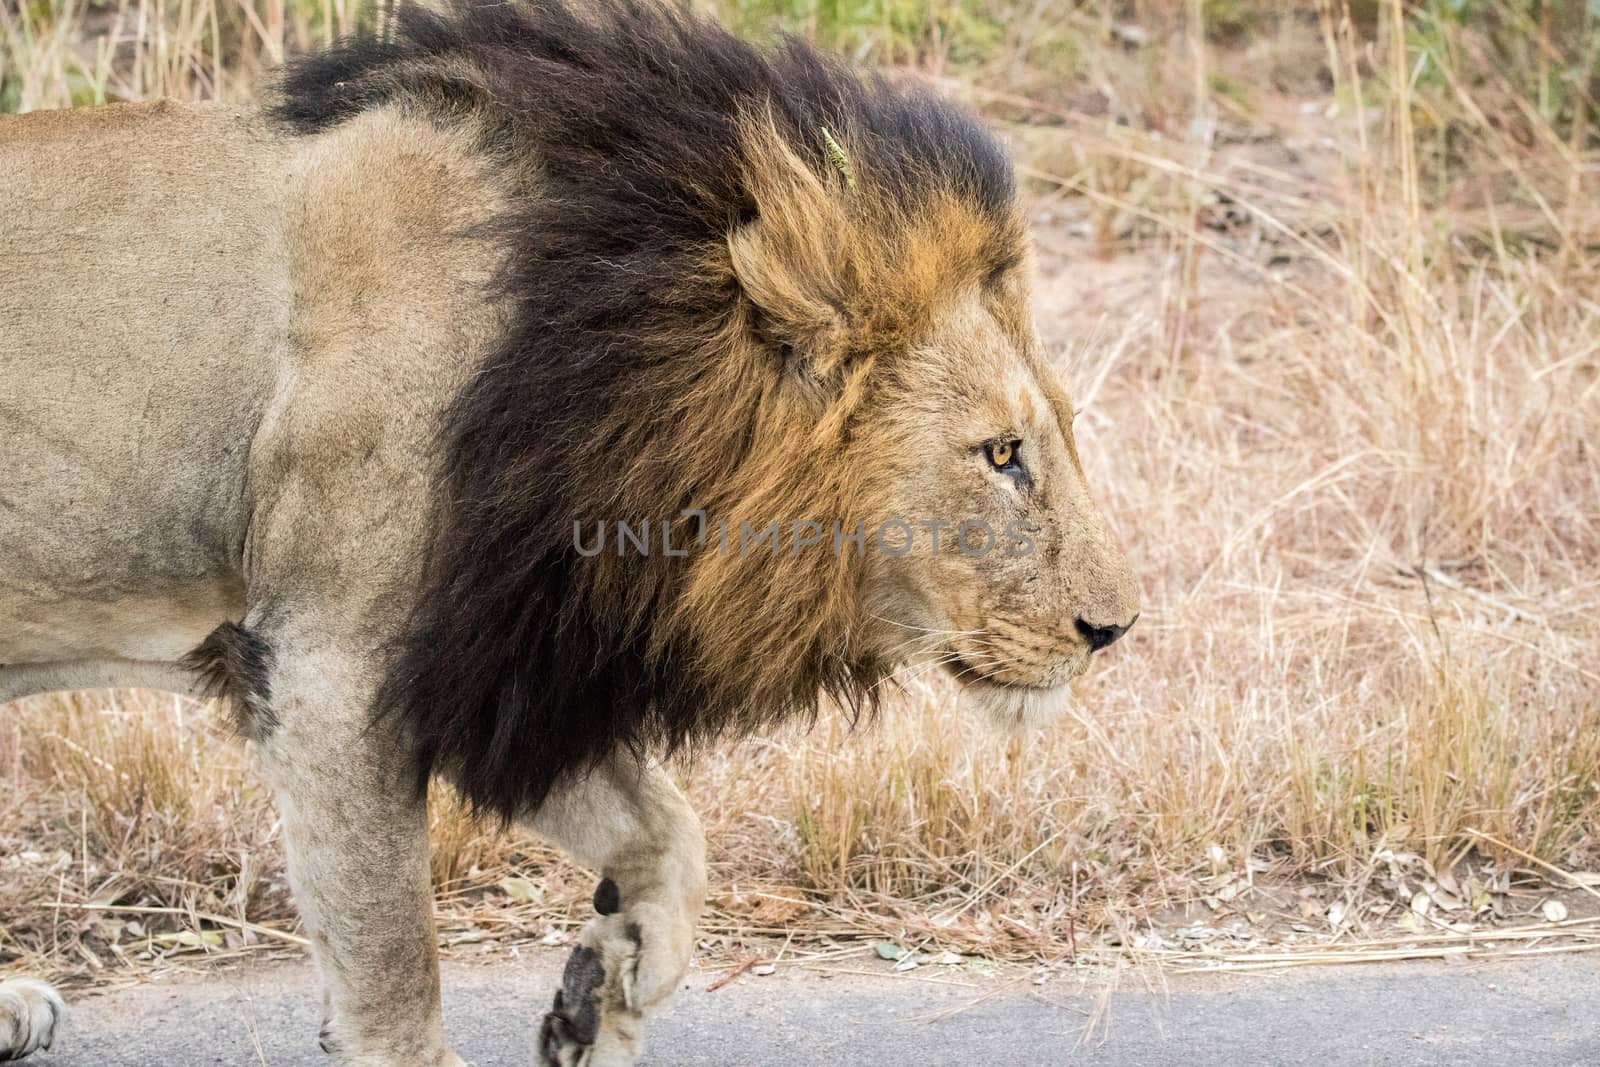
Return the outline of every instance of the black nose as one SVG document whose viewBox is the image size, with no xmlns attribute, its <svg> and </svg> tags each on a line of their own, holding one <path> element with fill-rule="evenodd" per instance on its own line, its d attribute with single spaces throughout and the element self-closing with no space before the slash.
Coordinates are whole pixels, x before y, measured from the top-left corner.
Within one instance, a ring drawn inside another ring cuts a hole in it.
<svg viewBox="0 0 1600 1067">
<path fill-rule="evenodd" d="M 1127 632 L 1132 623 L 1125 625 L 1115 625 L 1102 627 L 1092 625 L 1080 618 L 1075 624 L 1078 631 L 1088 643 L 1092 652 L 1097 652 L 1110 645 Z"/>
</svg>

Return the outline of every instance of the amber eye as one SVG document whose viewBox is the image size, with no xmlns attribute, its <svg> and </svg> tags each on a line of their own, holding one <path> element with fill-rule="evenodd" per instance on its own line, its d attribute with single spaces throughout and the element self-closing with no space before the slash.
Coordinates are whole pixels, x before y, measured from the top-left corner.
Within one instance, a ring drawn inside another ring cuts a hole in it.
<svg viewBox="0 0 1600 1067">
<path fill-rule="evenodd" d="M 1017 452 L 1020 441 L 1014 441 L 994 440 L 986 443 L 984 447 L 987 459 L 997 471 L 1009 471 L 1018 469 Z"/>
</svg>

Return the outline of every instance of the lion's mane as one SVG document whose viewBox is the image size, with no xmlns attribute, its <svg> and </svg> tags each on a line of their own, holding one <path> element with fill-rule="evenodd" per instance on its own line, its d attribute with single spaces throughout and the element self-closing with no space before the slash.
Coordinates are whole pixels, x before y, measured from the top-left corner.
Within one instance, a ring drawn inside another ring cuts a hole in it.
<svg viewBox="0 0 1600 1067">
<path fill-rule="evenodd" d="M 929 93 L 853 73 L 793 40 L 766 54 L 700 17 L 648 1 L 466 3 L 442 15 L 407 7 L 391 40 L 360 39 L 293 64 L 283 80 L 276 117 L 307 136 L 379 107 L 394 106 L 478 130 L 483 151 L 504 166 L 512 206 L 497 227 L 508 251 L 499 289 L 514 310 L 507 336 L 452 404 L 443 428 L 435 512 L 417 600 L 388 664 L 378 710 L 414 733 L 420 781 L 442 771 L 481 809 L 507 816 L 537 805 L 555 782 L 623 745 L 664 750 L 815 711 L 821 693 L 860 709 L 888 667 L 862 648 L 854 553 L 693 552 L 690 557 L 585 557 L 574 551 L 574 522 L 670 520 L 686 508 L 758 522 L 852 516 L 860 477 L 842 460 L 877 354 L 897 350 L 955 277 L 981 276 L 1020 247 L 1011 166 L 995 141 L 959 110 Z M 677 543 L 692 539 L 697 519 L 678 520 Z M 737 235 L 759 218 L 760 247 Z M 847 188 L 837 146 L 849 157 Z"/>
</svg>

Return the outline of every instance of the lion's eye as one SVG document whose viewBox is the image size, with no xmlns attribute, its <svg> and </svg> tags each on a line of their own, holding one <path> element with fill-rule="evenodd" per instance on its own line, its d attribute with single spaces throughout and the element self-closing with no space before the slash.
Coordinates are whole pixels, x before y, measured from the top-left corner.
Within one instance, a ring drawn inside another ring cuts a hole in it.
<svg viewBox="0 0 1600 1067">
<path fill-rule="evenodd" d="M 986 456 L 992 467 L 997 471 L 1006 472 L 1018 470 L 1020 466 L 1018 461 L 1017 452 L 1021 442 L 1016 440 L 994 440 L 986 443 L 984 447 Z"/>
</svg>

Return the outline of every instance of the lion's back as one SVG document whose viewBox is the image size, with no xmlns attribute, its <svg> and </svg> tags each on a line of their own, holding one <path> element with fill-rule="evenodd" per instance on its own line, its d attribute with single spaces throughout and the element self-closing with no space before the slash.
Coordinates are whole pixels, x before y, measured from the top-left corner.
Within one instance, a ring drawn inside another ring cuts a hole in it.
<svg viewBox="0 0 1600 1067">
<path fill-rule="evenodd" d="M 271 355 L 286 333 L 283 252 L 273 217 L 272 148 L 241 111 L 163 102 L 11 117 L 0 120 L 0 202 L 6 205 L 0 245 L 0 425 L 6 426 L 6 461 L 0 464 L 0 499 L 8 503 L 0 538 L 0 627 L 44 647 L 85 616 L 81 603 L 142 602 L 178 589 L 211 604 L 226 596 L 216 592 L 237 547 L 245 457 L 235 445 L 248 439 L 272 376 Z M 115 651 L 118 638 L 104 628 L 73 643 L 86 655 Z M 46 652 L 24 647 L 9 650 L 14 660 Z"/>
<path fill-rule="evenodd" d="M 460 207 L 484 174 L 451 175 L 461 155 L 449 137 L 386 114 L 319 139 L 292 138 L 258 110 L 162 102 L 0 118 L 0 264 L 0 423 L 7 437 L 0 492 L 0 662 L 66 655 L 161 657 L 238 611 L 243 594 L 246 533 L 258 542 L 258 561 L 289 569 L 285 554 L 348 551 L 347 545 L 308 545 L 308 531 L 370 528 L 372 515 L 416 513 L 392 499 L 428 467 L 434 417 L 480 355 L 494 327 L 481 295 L 494 257 L 461 235 L 482 217 Z M 162 618 L 196 603 L 204 608 L 158 647 L 113 624 L 79 634 L 85 617 Z"/>
</svg>

